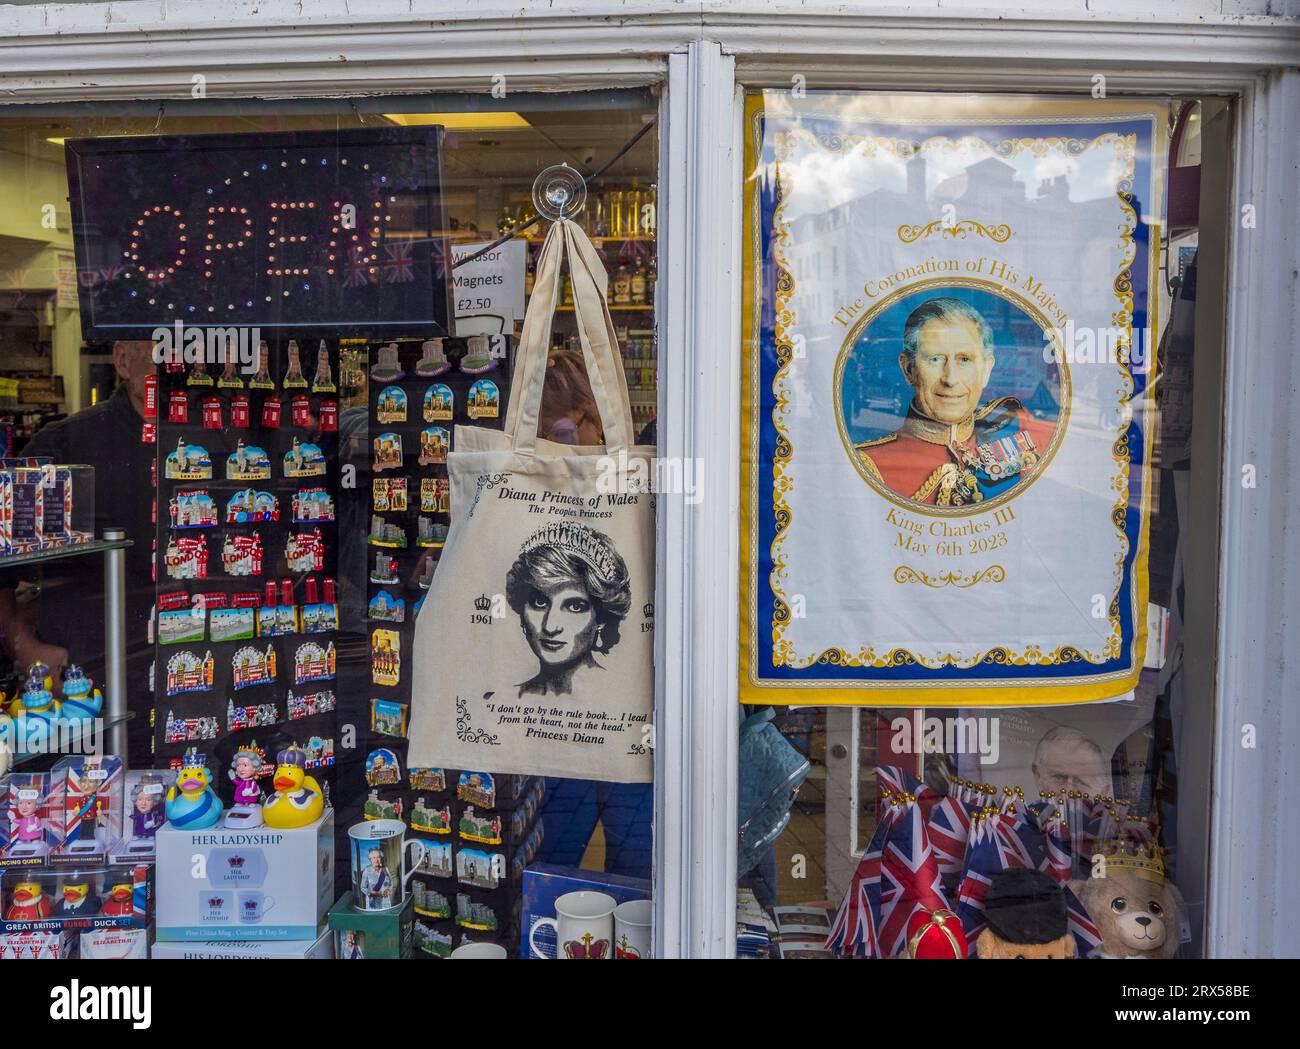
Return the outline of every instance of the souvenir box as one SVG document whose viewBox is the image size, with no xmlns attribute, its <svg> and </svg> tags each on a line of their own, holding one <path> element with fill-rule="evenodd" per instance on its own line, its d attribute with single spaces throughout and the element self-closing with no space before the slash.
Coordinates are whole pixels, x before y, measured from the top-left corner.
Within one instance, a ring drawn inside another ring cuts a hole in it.
<svg viewBox="0 0 1300 1049">
<path fill-rule="evenodd" d="M 350 890 L 343 893 L 328 914 L 328 925 L 334 937 L 334 957 L 341 959 L 375 958 L 386 959 L 411 958 L 414 950 L 413 932 L 414 920 L 413 898 L 409 898 L 403 907 L 384 912 L 360 912 L 353 907 L 354 894 Z"/>
<path fill-rule="evenodd" d="M 102 929 L 82 932 L 79 936 L 78 951 L 81 960 L 142 960 L 148 958 L 148 929 Z"/>
<path fill-rule="evenodd" d="M 650 881 L 594 871 L 544 864 L 537 864 L 527 868 L 523 875 L 523 894 L 520 927 L 520 958 L 536 958 L 529 947 L 529 932 L 538 919 L 556 916 L 555 901 L 566 893 L 583 890 L 596 891 L 610 895 L 618 904 L 630 900 L 652 898 Z M 547 929 L 539 934 L 539 943 L 548 946 L 553 951 L 554 935 Z"/>
<path fill-rule="evenodd" d="M 61 782 L 48 772 L 13 773 L 0 782 L 0 829 L 3 833 L 3 846 L 0 850 L 0 868 L 15 866 L 40 866 L 45 864 L 50 854 L 62 841 L 55 822 L 62 814 Z"/>
<path fill-rule="evenodd" d="M 321 924 L 334 898 L 334 814 L 329 808 L 318 820 L 304 828 L 284 829 L 227 830 L 219 826 L 195 831 L 179 830 L 167 823 L 156 835 L 156 862 L 159 896 L 156 931 L 157 941 L 317 940 Z"/>
<path fill-rule="evenodd" d="M 76 957 L 78 934 L 70 931 L 49 930 L 6 933 L 0 933 L 0 960 L 9 959 L 63 960 Z"/>
<path fill-rule="evenodd" d="M 122 811 L 118 843 L 111 853 L 112 863 L 152 862 L 155 857 L 157 832 L 165 822 L 165 793 L 175 783 L 176 771 L 168 769 L 127 770 L 124 778 Z"/>
<path fill-rule="evenodd" d="M 42 456 L 20 459 L 0 459 L 0 554 L 29 552 L 94 540 L 94 472 L 92 467 L 83 465 L 57 465 Z"/>
<path fill-rule="evenodd" d="M 333 934 L 327 929 L 317 938 L 306 940 L 278 941 L 262 941 L 246 940 L 240 941 L 174 942 L 155 942 L 150 953 L 153 959 L 173 959 L 241 960 L 247 959 L 284 960 L 329 959 L 333 957 Z"/>
<path fill-rule="evenodd" d="M 77 868 L 11 868 L 0 874 L 0 929 L 6 932 L 146 928 L 149 923 L 153 899 L 151 869 L 145 864 Z"/>
<path fill-rule="evenodd" d="M 51 775 L 55 778 L 58 804 L 51 812 L 51 823 L 61 842 L 50 854 L 48 862 L 55 866 L 105 864 L 118 847 L 123 815 L 123 764 L 119 757 L 108 756 L 100 757 L 77 756 L 63 758 L 54 766 Z"/>
</svg>

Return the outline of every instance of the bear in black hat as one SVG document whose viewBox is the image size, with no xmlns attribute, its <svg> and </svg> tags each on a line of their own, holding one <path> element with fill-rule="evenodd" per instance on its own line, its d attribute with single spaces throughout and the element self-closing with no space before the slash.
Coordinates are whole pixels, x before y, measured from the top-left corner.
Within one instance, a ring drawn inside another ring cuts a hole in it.
<svg viewBox="0 0 1300 1049">
<path fill-rule="evenodd" d="M 985 903 L 986 927 L 975 942 L 978 958 L 1055 959 L 1075 958 L 1076 952 L 1074 940 L 1068 929 L 1065 898 L 1057 882 L 1045 873 L 1025 868 L 1014 868 L 1001 871 L 993 877 Z"/>
</svg>

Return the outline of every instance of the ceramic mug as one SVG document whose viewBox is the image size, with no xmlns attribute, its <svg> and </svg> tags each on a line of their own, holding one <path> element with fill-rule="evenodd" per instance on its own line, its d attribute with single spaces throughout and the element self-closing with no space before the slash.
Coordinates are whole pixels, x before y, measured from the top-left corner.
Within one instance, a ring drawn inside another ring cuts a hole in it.
<svg viewBox="0 0 1300 1049">
<path fill-rule="evenodd" d="M 404 840 L 406 825 L 400 820 L 385 819 L 362 822 L 349 828 L 354 901 L 354 909 L 365 911 L 386 910 L 402 906 L 406 902 L 409 880 L 424 859 L 427 849 L 425 843 L 416 839 Z M 413 847 L 415 856 L 407 863 L 407 853 Z"/>
<path fill-rule="evenodd" d="M 613 955 L 614 960 L 647 959 L 652 957 L 651 944 L 652 904 L 650 900 L 630 900 L 620 904 L 614 909 L 614 940 Z"/>
<path fill-rule="evenodd" d="M 504 959 L 508 957 L 506 949 L 502 945 L 491 943 L 465 943 L 453 950 L 449 956 L 450 959 Z"/>
<path fill-rule="evenodd" d="M 615 899 L 604 893 L 582 889 L 562 895 L 555 900 L 556 918 L 542 918 L 536 921 L 529 932 L 529 945 L 535 957 L 545 958 L 535 939 L 538 932 L 545 925 L 555 930 L 557 944 L 555 958 L 570 959 L 604 960 L 610 958 L 614 926 Z"/>
<path fill-rule="evenodd" d="M 238 893 L 238 902 L 239 920 L 243 923 L 251 923 L 260 922 L 264 916 L 275 907 L 275 898 L 259 891 L 247 891 Z"/>
</svg>

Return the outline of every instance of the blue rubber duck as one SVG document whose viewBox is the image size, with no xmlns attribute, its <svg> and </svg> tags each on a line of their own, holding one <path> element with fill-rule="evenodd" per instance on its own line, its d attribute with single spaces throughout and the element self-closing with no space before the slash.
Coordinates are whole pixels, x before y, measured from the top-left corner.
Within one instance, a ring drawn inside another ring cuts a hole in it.
<svg viewBox="0 0 1300 1049">
<path fill-rule="evenodd" d="M 191 750 L 183 758 L 176 784 L 168 790 L 165 800 L 165 808 L 169 822 L 178 829 L 191 830 L 211 828 L 220 820 L 222 815 L 222 804 L 210 784 L 210 774 L 206 764 L 206 757 Z"/>
</svg>

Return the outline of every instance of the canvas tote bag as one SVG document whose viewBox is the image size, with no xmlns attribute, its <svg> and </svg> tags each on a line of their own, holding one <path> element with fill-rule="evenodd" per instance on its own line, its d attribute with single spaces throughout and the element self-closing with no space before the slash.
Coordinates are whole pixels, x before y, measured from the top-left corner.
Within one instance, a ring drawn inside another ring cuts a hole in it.
<svg viewBox="0 0 1300 1049">
<path fill-rule="evenodd" d="M 443 555 L 415 625 L 409 765 L 646 783 L 652 778 L 654 496 L 650 491 L 652 447 L 635 446 L 625 375 L 607 307 L 608 277 L 593 247 L 581 229 L 564 220 L 553 224 L 544 243 L 523 327 L 504 431 L 458 424 L 448 462 L 451 520 Z M 584 361 L 606 441 L 604 446 L 570 446 L 538 438 L 537 429 L 560 273 L 567 254 Z"/>
</svg>

